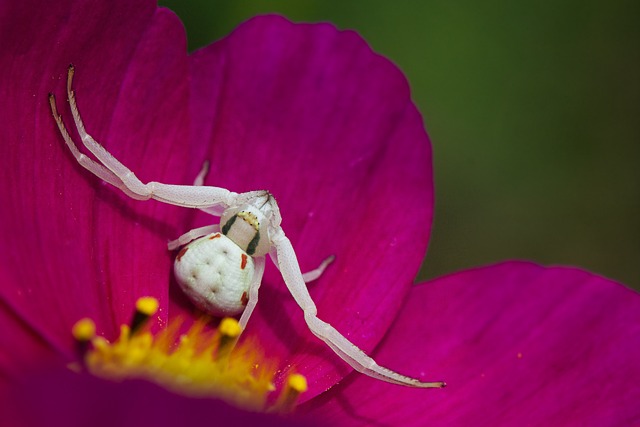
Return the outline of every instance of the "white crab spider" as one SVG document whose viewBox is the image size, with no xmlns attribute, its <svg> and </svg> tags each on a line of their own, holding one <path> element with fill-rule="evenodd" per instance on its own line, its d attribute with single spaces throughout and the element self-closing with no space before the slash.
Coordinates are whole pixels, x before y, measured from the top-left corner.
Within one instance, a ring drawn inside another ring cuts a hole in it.
<svg viewBox="0 0 640 427">
<path fill-rule="evenodd" d="M 443 382 L 423 382 L 397 373 L 379 365 L 330 325 L 317 317 L 317 309 L 304 283 L 317 278 L 331 261 L 331 257 L 315 270 L 303 275 L 300 269 L 294 249 L 280 226 L 281 216 L 275 199 L 268 191 L 255 191 L 238 194 L 223 188 L 201 185 L 207 170 L 205 166 L 192 185 L 172 185 L 155 182 L 143 183 L 130 171 L 87 133 L 78 110 L 72 85 L 75 68 L 71 65 L 68 70 L 67 94 L 75 126 L 84 146 L 95 156 L 99 163 L 79 152 L 57 111 L 54 94 L 49 94 L 50 107 L 59 130 L 78 163 L 98 177 L 118 188 L 130 197 L 140 200 L 154 199 L 169 204 L 198 209 L 221 218 L 220 225 L 207 226 L 192 230 L 168 244 L 171 250 L 185 245 L 176 258 L 174 269 L 178 282 L 194 303 L 212 314 L 233 315 L 241 313 L 240 324 L 244 329 L 258 301 L 258 292 L 265 266 L 265 257 L 268 253 L 280 272 L 289 291 L 304 313 L 304 317 L 310 331 L 329 346 L 334 352 L 356 370 L 372 377 L 395 384 L 425 388 L 437 388 L 445 386 Z M 218 296 L 212 295 L 214 286 Z"/>
</svg>

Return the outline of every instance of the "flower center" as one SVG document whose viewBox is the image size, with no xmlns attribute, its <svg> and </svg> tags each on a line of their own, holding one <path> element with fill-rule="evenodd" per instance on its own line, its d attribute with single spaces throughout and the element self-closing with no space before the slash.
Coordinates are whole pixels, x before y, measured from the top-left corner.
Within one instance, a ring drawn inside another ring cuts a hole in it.
<svg viewBox="0 0 640 427">
<path fill-rule="evenodd" d="M 72 332 L 77 342 L 83 359 L 82 368 L 99 377 L 119 381 L 131 378 L 143 378 L 178 393 L 191 396 L 207 396 L 220 398 L 245 409 L 290 412 L 294 407 L 299 395 L 307 389 L 306 379 L 300 374 L 289 375 L 281 392 L 274 404 L 267 406 L 268 396 L 275 388 L 272 382 L 276 367 L 274 363 L 266 360 L 261 349 L 255 340 L 247 339 L 238 344 L 238 339 L 242 331 L 237 321 L 231 318 L 224 318 L 215 332 L 205 331 L 207 318 L 198 319 L 184 334 L 180 332 L 182 324 L 181 320 L 174 320 L 165 328 L 154 334 L 148 327 L 148 320 L 158 310 L 158 302 L 155 298 L 145 297 L 137 300 L 135 313 L 130 324 L 121 326 L 120 334 L 114 342 L 109 342 L 103 337 L 97 336 L 94 322 L 87 318 L 78 321 L 73 327 Z"/>
</svg>

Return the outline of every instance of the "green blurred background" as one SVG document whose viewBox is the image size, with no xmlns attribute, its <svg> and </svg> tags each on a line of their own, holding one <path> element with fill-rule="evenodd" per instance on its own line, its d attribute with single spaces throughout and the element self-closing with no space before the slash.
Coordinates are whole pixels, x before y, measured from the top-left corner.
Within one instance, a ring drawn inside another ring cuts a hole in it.
<svg viewBox="0 0 640 427">
<path fill-rule="evenodd" d="M 247 1 L 165 0 L 160 3 L 171 8 L 181 17 L 187 29 L 190 51 L 225 36 L 242 21 L 259 13 L 278 12 L 295 21 L 329 21 L 341 28 L 357 30 L 375 50 L 393 60 L 408 75 L 414 99 L 423 114 L 433 144 L 436 182 L 436 215 L 429 252 L 418 279 L 425 279 L 473 266 L 516 258 L 533 260 L 546 264 L 568 264 L 580 266 L 640 289 L 640 51 L 639 1 L 468 1 L 440 0 L 418 2 L 400 1 Z"/>
</svg>

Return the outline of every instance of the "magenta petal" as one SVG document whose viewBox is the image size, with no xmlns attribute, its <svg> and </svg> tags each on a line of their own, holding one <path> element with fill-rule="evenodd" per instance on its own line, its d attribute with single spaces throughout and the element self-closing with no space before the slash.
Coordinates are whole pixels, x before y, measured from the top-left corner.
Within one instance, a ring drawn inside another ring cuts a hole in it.
<svg viewBox="0 0 640 427">
<path fill-rule="evenodd" d="M 194 146 L 211 149 L 197 157 L 211 160 L 211 174 L 206 182 L 238 191 L 268 189 L 278 200 L 283 218 L 283 229 L 291 239 L 303 270 L 315 268 L 325 257 L 334 254 L 337 260 L 320 280 L 308 286 L 319 308 L 319 317 L 331 323 L 362 348 L 368 351 L 379 341 L 396 314 L 424 256 L 430 228 L 433 203 L 430 144 L 420 116 L 410 98 L 408 84 L 399 70 L 386 59 L 374 53 L 355 32 L 339 31 L 330 24 L 297 25 L 275 15 L 250 20 L 225 39 L 192 55 L 192 115 L 195 119 Z M 257 334 L 268 346 L 270 354 L 278 354 L 310 379 L 311 389 L 307 398 L 328 387 L 347 371 L 344 364 L 306 329 L 300 308 L 295 306 L 277 271 L 269 266 L 257 310 L 247 332 Z"/>
<path fill-rule="evenodd" d="M 2 393 L 9 391 L 8 382 L 13 382 L 21 374 L 36 366 L 45 366 L 60 363 L 60 352 L 48 331 L 40 325 L 33 325 L 18 312 L 13 311 L 11 307 L 0 301 L 0 323 L 2 330 L 0 334 L 0 387 L 0 402 L 2 398 Z"/>
<path fill-rule="evenodd" d="M 353 376 L 302 408 L 312 414 L 320 414 L 339 425 L 369 425 L 374 419 L 379 425 L 450 426 L 542 425 L 571 426 L 626 426 L 640 424 L 640 295 L 614 282 L 577 269 L 560 267 L 546 268 L 527 263 L 512 262 L 463 272 L 414 287 L 399 317 L 376 353 L 380 361 L 402 367 L 405 372 L 420 372 L 424 378 L 448 381 L 444 390 L 417 390 L 383 384 L 361 376 Z"/>
<path fill-rule="evenodd" d="M 154 384 L 139 380 L 132 380 L 119 383 L 107 381 L 87 375 L 80 375 L 70 371 L 46 372 L 36 377 L 22 378 L 8 397 L 0 399 L 0 410 L 3 427 L 37 427 L 41 426 L 62 427 L 110 427 L 171 426 L 228 425 L 241 427 L 254 426 L 272 426 L 292 427 L 303 425 L 272 414 L 265 414 L 243 411 L 218 400 L 203 398 L 191 398 L 174 394 Z"/>
<path fill-rule="evenodd" d="M 96 320 L 99 330 L 112 336 L 117 324 L 128 321 L 136 297 L 151 294 L 161 299 L 163 310 L 160 315 L 166 317 L 167 285 L 171 272 L 171 255 L 166 249 L 167 240 L 176 236 L 183 211 L 154 202 L 144 203 L 129 200 L 117 190 L 105 185 L 76 163 L 57 131 L 48 106 L 47 93 L 54 92 L 65 121 L 72 125 L 64 91 L 67 67 L 71 62 L 77 66 L 76 86 L 79 105 L 89 131 L 143 179 L 185 183 L 191 180 L 195 171 L 186 171 L 188 120 L 187 61 L 184 31 L 178 19 L 167 9 L 157 9 L 154 1 L 74 2 L 61 0 L 43 7 L 42 2 L 4 2 L 0 9 L 0 80 L 2 135 L 0 147 L 0 167 L 2 171 L 0 237 L 4 243 L 0 258 L 0 302 L 9 312 L 21 317 L 33 333 L 67 356 L 72 348 L 70 328 L 81 317 L 90 316 Z M 26 333 L 13 344 L 29 346 L 30 334 Z"/>
</svg>

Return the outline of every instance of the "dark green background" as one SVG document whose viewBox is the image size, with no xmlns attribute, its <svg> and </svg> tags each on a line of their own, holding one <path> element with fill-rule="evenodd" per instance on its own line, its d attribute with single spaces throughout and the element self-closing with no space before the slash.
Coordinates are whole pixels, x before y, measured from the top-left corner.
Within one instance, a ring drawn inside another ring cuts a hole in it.
<svg viewBox="0 0 640 427">
<path fill-rule="evenodd" d="M 161 3 L 175 10 L 186 25 L 191 50 L 222 37 L 251 15 L 277 11 L 295 21 L 329 21 L 341 28 L 356 29 L 376 51 L 390 58 L 403 69 L 412 86 L 414 100 L 422 112 L 434 147 L 437 204 L 431 246 L 419 278 L 428 278 L 472 266 L 516 258 L 532 259 L 542 263 L 578 265 L 640 289 L 640 116 L 640 28 L 637 1 L 465 1 L 443 0 L 418 2 L 384 1 L 244 1 L 166 0 Z"/>
</svg>

